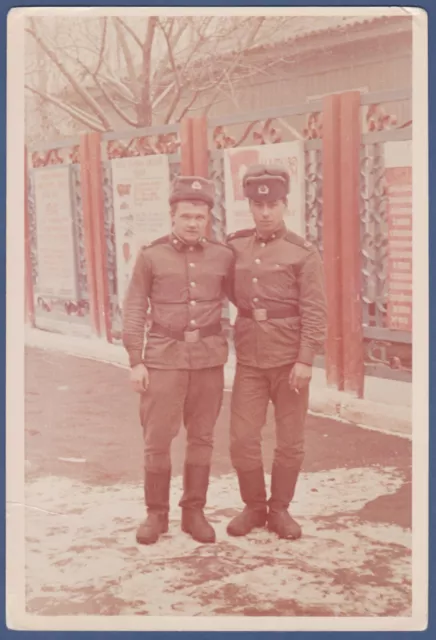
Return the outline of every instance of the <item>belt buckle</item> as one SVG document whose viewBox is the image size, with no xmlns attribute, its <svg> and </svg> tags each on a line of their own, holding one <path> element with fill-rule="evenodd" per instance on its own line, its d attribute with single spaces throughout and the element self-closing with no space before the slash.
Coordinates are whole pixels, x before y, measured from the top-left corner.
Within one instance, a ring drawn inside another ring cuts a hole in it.
<svg viewBox="0 0 436 640">
<path fill-rule="evenodd" d="M 200 338 L 200 332 L 198 328 L 194 330 L 188 330 L 184 332 L 184 338 L 185 342 L 192 343 L 198 342 Z"/>
<path fill-rule="evenodd" d="M 253 317 L 257 322 L 266 321 L 267 319 L 267 310 L 265 309 L 254 309 L 253 313 Z"/>
</svg>

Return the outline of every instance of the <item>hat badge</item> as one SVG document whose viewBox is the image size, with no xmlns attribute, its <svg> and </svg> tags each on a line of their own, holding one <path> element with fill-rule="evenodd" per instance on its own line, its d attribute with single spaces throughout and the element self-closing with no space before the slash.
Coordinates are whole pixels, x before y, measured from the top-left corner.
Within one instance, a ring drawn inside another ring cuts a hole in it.
<svg viewBox="0 0 436 640">
<path fill-rule="evenodd" d="M 195 190 L 201 190 L 202 188 L 202 187 L 199 181 L 194 181 L 191 186 L 192 189 Z"/>
<path fill-rule="evenodd" d="M 261 195 L 266 195 L 269 193 L 269 189 L 267 185 L 260 185 L 258 189 L 258 193 Z"/>
</svg>

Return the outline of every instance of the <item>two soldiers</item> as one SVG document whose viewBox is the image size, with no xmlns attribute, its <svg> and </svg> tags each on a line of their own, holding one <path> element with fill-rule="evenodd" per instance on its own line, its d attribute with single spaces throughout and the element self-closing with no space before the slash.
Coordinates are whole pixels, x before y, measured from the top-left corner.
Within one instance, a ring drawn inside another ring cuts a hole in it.
<svg viewBox="0 0 436 640">
<path fill-rule="evenodd" d="M 239 309 L 234 333 L 237 365 L 231 403 L 230 456 L 237 474 L 244 510 L 228 524 L 228 535 L 245 535 L 255 528 L 266 526 L 283 538 L 299 538 L 302 530 L 288 512 L 304 456 L 304 423 L 308 405 L 308 391 L 314 357 L 323 345 L 325 330 L 325 302 L 321 261 L 315 247 L 284 227 L 290 176 L 280 167 L 251 167 L 244 178 L 243 186 L 256 227 L 231 234 L 226 246 L 206 240 L 205 235 L 213 199 L 213 188 L 209 181 L 199 178 L 180 178 L 175 181 L 170 201 L 173 226 L 172 234 L 156 241 L 140 251 L 125 301 L 123 339 L 131 361 L 133 386 L 141 395 L 141 419 L 144 435 L 145 463 L 145 499 L 148 515 L 137 531 L 137 542 L 147 544 L 155 542 L 168 528 L 169 494 L 171 473 L 170 444 L 184 420 L 188 438 L 184 475 L 184 491 L 180 504 L 182 508 L 182 529 L 200 542 L 214 542 L 215 532 L 204 516 L 212 450 L 214 426 L 221 407 L 223 391 L 223 368 L 228 356 L 228 347 L 220 325 L 223 299 L 227 296 Z M 274 403 L 277 445 L 272 471 L 271 494 L 267 500 L 261 449 L 261 433 L 270 399 Z M 143 356 L 145 316 L 150 303 L 153 321 Z"/>
</svg>

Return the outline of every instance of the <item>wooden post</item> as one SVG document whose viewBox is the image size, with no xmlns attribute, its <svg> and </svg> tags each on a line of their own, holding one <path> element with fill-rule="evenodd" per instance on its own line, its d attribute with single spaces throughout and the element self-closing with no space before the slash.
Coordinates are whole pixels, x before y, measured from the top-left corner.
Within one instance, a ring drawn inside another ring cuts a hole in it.
<svg viewBox="0 0 436 640">
<path fill-rule="evenodd" d="M 90 170 L 90 196 L 92 211 L 92 219 L 95 265 L 95 276 L 100 330 L 105 336 L 108 342 L 112 342 L 111 321 L 108 272 L 107 265 L 107 249 L 104 222 L 104 203 L 101 156 L 101 137 L 99 133 L 89 133 L 88 138 L 88 154 Z"/>
<path fill-rule="evenodd" d="M 323 251 L 327 305 L 327 316 L 328 324 L 325 354 L 326 353 L 325 363 L 327 382 L 328 386 L 336 386 L 339 390 L 343 390 L 344 379 L 343 364 L 342 316 L 341 257 L 341 248 L 340 237 L 341 231 L 340 208 L 340 100 L 338 95 L 332 95 L 325 98 L 323 102 L 323 138 L 322 142 L 323 164 Z"/>
<path fill-rule="evenodd" d="M 207 120 L 205 116 L 192 119 L 192 141 L 193 167 L 194 175 L 207 178 L 209 174 L 209 158 L 207 134 Z"/>
<path fill-rule="evenodd" d="M 24 146 L 24 235 L 25 269 L 25 323 L 35 328 L 35 312 L 32 265 L 31 254 L 31 236 L 29 215 L 28 208 L 28 181 L 29 177 L 28 172 L 28 153 L 27 146 Z"/>
<path fill-rule="evenodd" d="M 207 119 L 204 115 L 203 117 L 197 117 L 192 119 L 192 141 L 193 165 L 194 175 L 209 178 L 209 154 L 207 132 Z M 213 236 L 212 225 L 212 221 L 210 216 L 206 234 L 209 239 Z"/>
<path fill-rule="evenodd" d="M 361 143 L 360 92 L 348 92 L 340 95 L 340 162 L 341 170 L 340 195 L 342 298 L 343 361 L 344 365 L 344 390 L 362 398 L 364 390 L 364 354 L 362 320 L 360 222 L 359 210 L 360 190 L 360 147 Z"/>
<path fill-rule="evenodd" d="M 181 152 L 181 161 L 180 174 L 187 176 L 193 175 L 194 171 L 193 160 L 192 137 L 192 118 L 184 118 L 181 123 L 180 128 Z"/>
<path fill-rule="evenodd" d="M 81 183 L 84 229 L 84 239 L 86 259 L 87 281 L 92 329 L 97 336 L 101 335 L 100 319 L 99 315 L 98 306 L 96 275 L 95 256 L 94 233 L 92 220 L 93 216 L 92 212 L 91 189 L 91 170 L 88 145 L 88 136 L 82 133 L 80 141 L 80 161 Z"/>
</svg>

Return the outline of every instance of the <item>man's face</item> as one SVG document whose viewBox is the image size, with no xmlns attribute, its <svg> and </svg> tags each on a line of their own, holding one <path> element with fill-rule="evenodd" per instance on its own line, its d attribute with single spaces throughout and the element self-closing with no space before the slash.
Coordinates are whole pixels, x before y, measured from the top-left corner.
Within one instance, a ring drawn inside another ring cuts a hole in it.
<svg viewBox="0 0 436 640">
<path fill-rule="evenodd" d="M 284 217 L 287 208 L 287 204 L 286 200 L 279 200 L 271 202 L 251 200 L 249 200 L 249 207 L 253 216 L 256 228 L 260 235 L 267 236 L 273 233 L 279 229 L 283 222 Z"/>
<path fill-rule="evenodd" d="M 191 244 L 195 244 L 199 239 L 205 235 L 209 218 L 209 208 L 206 203 L 181 201 L 176 204 L 172 215 L 173 231 L 177 236 L 187 243 Z"/>
</svg>

